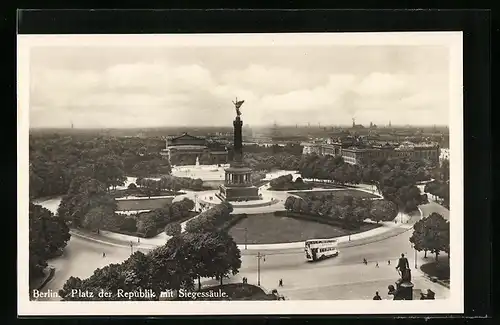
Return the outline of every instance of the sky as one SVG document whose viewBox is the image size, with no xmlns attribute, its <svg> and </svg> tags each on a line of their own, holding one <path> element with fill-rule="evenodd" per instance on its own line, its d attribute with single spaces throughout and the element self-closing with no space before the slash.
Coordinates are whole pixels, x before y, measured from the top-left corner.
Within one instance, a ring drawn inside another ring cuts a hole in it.
<svg viewBox="0 0 500 325">
<path fill-rule="evenodd" d="M 449 47 L 434 45 L 384 45 L 314 45 L 237 47 L 228 46 L 200 47 L 194 46 L 162 47 L 120 46 L 37 46 L 30 50 L 30 127 L 70 127 L 93 128 L 188 126 L 230 126 L 235 115 L 233 100 L 246 100 L 241 108 L 244 124 L 255 126 L 272 124 L 285 125 L 305 124 L 340 125 L 351 124 L 354 117 L 358 124 L 399 125 L 449 125 Z"/>
</svg>

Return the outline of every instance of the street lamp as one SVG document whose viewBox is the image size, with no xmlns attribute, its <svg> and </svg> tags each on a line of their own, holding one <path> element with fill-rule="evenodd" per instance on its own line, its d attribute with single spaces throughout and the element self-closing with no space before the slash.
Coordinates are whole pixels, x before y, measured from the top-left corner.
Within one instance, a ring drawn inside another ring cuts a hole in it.
<svg viewBox="0 0 500 325">
<path fill-rule="evenodd" d="M 247 250 L 247 227 L 244 228 L 245 234 L 245 250 Z"/>
<path fill-rule="evenodd" d="M 414 249 L 414 266 L 416 270 L 418 268 L 417 263 L 417 251 L 414 244 L 413 246 L 412 244 L 412 248 Z"/>
<path fill-rule="evenodd" d="M 264 259 L 265 262 L 265 255 L 264 255 L 259 252 L 258 252 L 257 256 L 258 266 L 258 286 L 260 286 L 260 260 L 263 259 Z"/>
</svg>

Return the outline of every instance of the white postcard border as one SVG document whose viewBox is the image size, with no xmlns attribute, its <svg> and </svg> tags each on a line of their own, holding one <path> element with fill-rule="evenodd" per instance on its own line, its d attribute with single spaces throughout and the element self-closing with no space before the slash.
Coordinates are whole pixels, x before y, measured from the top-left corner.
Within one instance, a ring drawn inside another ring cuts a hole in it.
<svg viewBox="0 0 500 325">
<path fill-rule="evenodd" d="M 18 106 L 18 135 L 17 139 L 18 153 L 18 251 L 18 312 L 19 316 L 41 315 L 202 315 L 311 314 L 409 314 L 464 313 L 463 282 L 463 92 L 463 77 L 462 32 L 412 32 L 410 33 L 312 33 L 290 34 L 256 34 L 122 35 L 18 35 L 18 78 L 17 82 Z M 450 192 L 450 278 L 451 286 L 449 299 L 404 301 L 336 300 L 329 301 L 313 300 L 291 301 L 247 301 L 213 302 L 208 301 L 176 302 L 40 302 L 29 300 L 28 272 L 29 248 L 28 227 L 28 180 L 29 158 L 28 149 L 30 74 L 29 62 L 30 48 L 38 46 L 70 46 L 73 44 L 91 46 L 242 46 L 259 46 L 334 45 L 436 45 L 448 46 L 450 50 L 450 116 L 449 120 L 450 140 L 450 177 L 451 181 Z"/>
</svg>

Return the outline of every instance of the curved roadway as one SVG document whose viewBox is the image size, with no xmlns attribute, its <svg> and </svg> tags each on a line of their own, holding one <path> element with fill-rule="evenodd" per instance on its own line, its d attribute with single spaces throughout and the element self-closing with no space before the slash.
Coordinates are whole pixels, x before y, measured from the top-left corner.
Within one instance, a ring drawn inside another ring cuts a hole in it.
<svg viewBox="0 0 500 325">
<path fill-rule="evenodd" d="M 409 240 L 411 230 L 396 236 L 360 246 L 348 247 L 340 247 L 340 256 L 314 263 L 306 262 L 302 249 L 291 249 L 279 251 L 260 251 L 267 256 L 261 260 L 260 279 L 261 286 L 267 289 L 277 288 L 287 299 L 302 300 L 318 299 L 323 300 L 358 299 L 371 299 L 377 290 L 383 298 L 387 297 L 387 286 L 394 283 L 399 276 L 394 266 L 401 253 L 406 254 L 413 269 L 415 262 L 415 255 Z M 120 263 L 131 255 L 131 248 L 102 242 L 97 242 L 72 236 L 62 256 L 49 262 L 56 268 L 55 276 L 43 290 L 59 290 L 70 276 L 85 278 L 91 276 L 95 269 L 113 263 Z M 242 264 L 239 274 L 225 281 L 228 282 L 240 282 L 242 277 L 247 277 L 249 283 L 258 284 L 258 267 L 256 252 L 242 250 Z M 413 280 L 415 287 L 425 290 L 429 288 L 437 293 L 436 298 L 446 298 L 449 294 L 449 290 L 427 280 L 420 271 L 414 269 Z M 434 202 L 421 206 L 424 217 L 433 212 L 438 212 L 448 217 L 448 211 Z M 57 205 L 57 199 L 39 203 L 53 210 Z M 284 286 L 278 288 L 278 279 L 283 279 Z M 361 264 L 364 257 L 369 261 L 368 265 Z M 421 253 L 417 257 L 417 263 L 421 264 Z M 208 279 L 205 284 L 217 283 Z M 102 257 L 103 252 L 107 255 Z"/>
</svg>

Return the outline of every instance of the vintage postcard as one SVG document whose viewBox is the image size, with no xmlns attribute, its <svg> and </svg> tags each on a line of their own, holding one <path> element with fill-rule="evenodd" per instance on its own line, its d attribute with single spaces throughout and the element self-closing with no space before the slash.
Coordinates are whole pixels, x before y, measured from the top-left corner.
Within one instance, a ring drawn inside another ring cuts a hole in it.
<svg viewBox="0 0 500 325">
<path fill-rule="evenodd" d="M 421 32 L 409 33 L 231 34 L 179 35 L 18 35 L 18 315 L 171 315 L 278 314 L 394 314 L 463 313 L 463 210 L 462 33 Z"/>
</svg>

